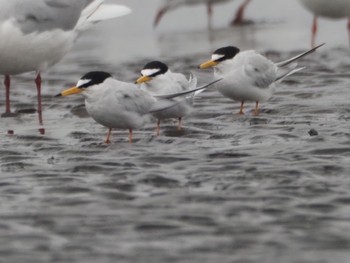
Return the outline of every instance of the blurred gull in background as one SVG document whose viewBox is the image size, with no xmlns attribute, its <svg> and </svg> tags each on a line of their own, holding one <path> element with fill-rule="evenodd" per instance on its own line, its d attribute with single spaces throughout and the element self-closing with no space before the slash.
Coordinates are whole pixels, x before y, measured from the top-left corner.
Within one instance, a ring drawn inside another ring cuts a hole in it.
<svg viewBox="0 0 350 263">
<path fill-rule="evenodd" d="M 348 22 L 347 27 L 349 34 L 349 42 L 350 40 L 350 0 L 330 0 L 332 1 L 326 0 L 300 0 L 303 5 L 310 11 L 314 14 L 312 29 L 312 33 L 311 44 L 314 48 L 316 41 L 316 36 L 318 29 L 317 22 L 318 16 L 336 19 L 348 18 Z"/>
<path fill-rule="evenodd" d="M 207 6 L 208 24 L 208 28 L 211 28 L 212 6 L 212 5 L 230 1 L 233 1 L 231 0 L 162 0 L 162 3 L 160 7 L 157 12 L 154 22 L 154 26 L 156 27 L 159 23 L 164 14 L 171 10 L 173 10 L 181 6 L 189 5 L 193 5 L 206 4 Z M 236 12 L 235 16 L 231 22 L 230 24 L 233 25 L 240 25 L 244 23 L 244 12 L 245 8 L 249 3 L 252 0 L 244 0 L 244 1 L 240 6 Z"/>
<path fill-rule="evenodd" d="M 43 124 L 42 116 L 41 95 L 41 79 L 40 72 L 60 61 L 63 57 L 72 47 L 79 34 L 83 30 L 93 23 L 129 14 L 131 10 L 125 6 L 117 5 L 105 5 L 102 0 L 12 0 L 0 0 L 0 36 L 1 40 L 0 45 L 0 74 L 5 75 L 6 101 L 6 109 L 3 117 L 12 116 L 10 106 L 10 75 L 18 74 L 33 71 L 37 72 L 35 80 L 37 90 L 38 104 L 37 109 L 39 120 L 39 125 Z M 45 129 L 39 128 L 40 133 L 45 134 Z"/>
</svg>

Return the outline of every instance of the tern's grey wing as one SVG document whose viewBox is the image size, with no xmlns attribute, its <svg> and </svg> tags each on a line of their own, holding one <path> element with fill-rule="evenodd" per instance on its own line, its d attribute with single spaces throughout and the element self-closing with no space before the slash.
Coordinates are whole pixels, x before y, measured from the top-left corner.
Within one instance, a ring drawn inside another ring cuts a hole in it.
<svg viewBox="0 0 350 263">
<path fill-rule="evenodd" d="M 149 112 L 149 110 L 152 106 L 156 99 L 147 92 L 140 89 L 134 84 L 131 83 L 119 82 L 118 87 L 118 92 L 113 93 L 115 97 L 114 101 L 120 102 L 119 106 L 128 112 L 133 112 L 138 114 L 143 115 Z"/>
<path fill-rule="evenodd" d="M 78 21 L 82 11 L 92 0 L 18 0 L 0 0 L 1 11 L 0 12 L 0 21 L 2 22 L 9 19 L 16 22 L 23 33 L 28 34 L 37 31 L 45 31 L 54 29 L 71 30 L 74 28 Z"/>
<path fill-rule="evenodd" d="M 216 83 L 222 80 L 222 77 L 221 79 L 217 79 L 211 82 L 200 87 L 189 90 L 182 92 L 170 94 L 160 95 L 153 96 L 159 99 L 172 99 L 174 98 L 184 96 L 193 93 L 203 90 Z"/>
<path fill-rule="evenodd" d="M 251 84 L 263 89 L 268 87 L 276 80 L 277 76 L 277 67 L 270 61 L 263 57 L 259 55 L 252 59 L 245 65 L 244 70 L 246 75 L 250 78 Z"/>
</svg>

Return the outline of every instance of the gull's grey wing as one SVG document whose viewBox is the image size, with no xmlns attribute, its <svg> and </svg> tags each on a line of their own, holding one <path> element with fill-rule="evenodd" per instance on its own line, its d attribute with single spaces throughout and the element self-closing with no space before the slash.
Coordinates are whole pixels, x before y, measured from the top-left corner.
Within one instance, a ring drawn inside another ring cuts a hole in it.
<svg viewBox="0 0 350 263">
<path fill-rule="evenodd" d="M 16 23 L 23 33 L 27 34 L 38 31 L 39 32 L 55 29 L 67 30 L 71 30 L 75 27 L 83 9 L 94 0 L 0 0 L 0 23 L 10 19 Z"/>
</svg>

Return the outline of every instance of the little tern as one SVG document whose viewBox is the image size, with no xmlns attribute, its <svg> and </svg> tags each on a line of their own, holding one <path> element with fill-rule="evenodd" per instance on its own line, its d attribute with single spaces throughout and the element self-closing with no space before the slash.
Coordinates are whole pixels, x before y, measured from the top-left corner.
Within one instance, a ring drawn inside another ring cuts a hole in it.
<svg viewBox="0 0 350 263">
<path fill-rule="evenodd" d="M 201 64 L 199 67 L 203 69 L 214 67 L 214 76 L 223 79 L 217 85 L 218 91 L 224 96 L 241 103 L 239 114 L 244 114 L 243 109 L 245 101 L 254 101 L 256 104 L 254 113 L 258 116 L 259 110 L 259 103 L 268 100 L 274 92 L 275 88 L 275 84 L 281 81 L 285 78 L 303 69 L 304 68 L 297 68 L 287 69 L 287 71 L 282 73 L 280 72 L 281 68 L 286 66 L 299 59 L 313 52 L 324 44 L 318 46 L 287 60 L 277 63 L 275 63 L 254 50 L 240 51 L 237 47 L 229 46 L 220 48 L 213 52 L 210 60 Z"/>
</svg>

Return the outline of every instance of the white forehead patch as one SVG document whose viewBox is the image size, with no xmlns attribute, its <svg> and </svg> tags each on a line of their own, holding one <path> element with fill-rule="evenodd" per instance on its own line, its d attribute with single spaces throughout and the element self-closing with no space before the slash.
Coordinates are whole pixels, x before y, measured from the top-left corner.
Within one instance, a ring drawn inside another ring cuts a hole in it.
<svg viewBox="0 0 350 263">
<path fill-rule="evenodd" d="M 150 76 L 160 71 L 160 69 L 145 69 L 141 71 L 141 74 L 144 76 Z"/>
<path fill-rule="evenodd" d="M 220 54 L 221 55 L 217 54 L 213 54 L 211 57 L 212 60 L 215 61 L 216 61 L 224 57 L 224 55 Z"/>
<path fill-rule="evenodd" d="M 81 79 L 77 82 L 76 86 L 79 87 L 80 87 L 90 82 L 92 80 L 90 79 Z"/>
</svg>

